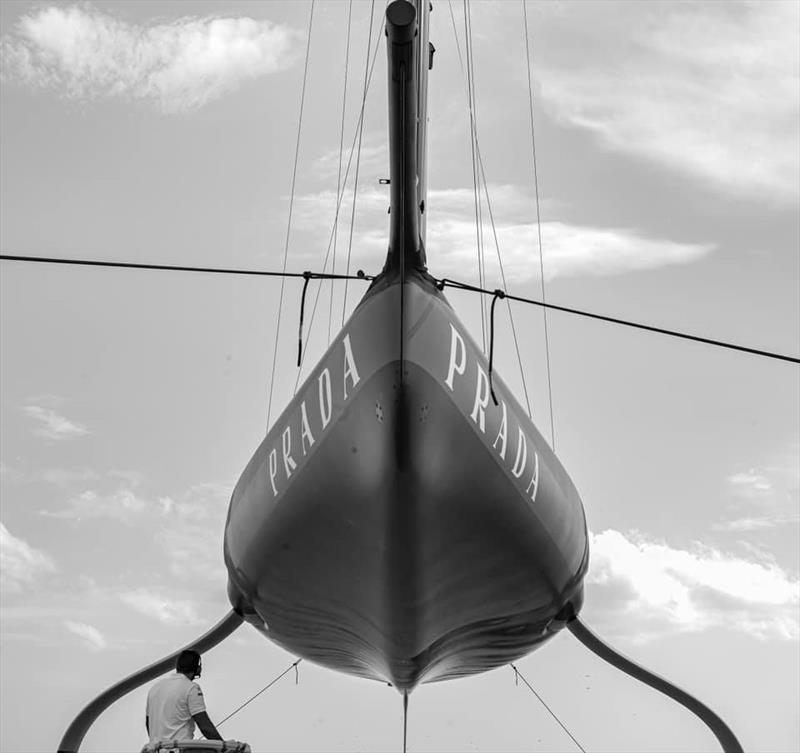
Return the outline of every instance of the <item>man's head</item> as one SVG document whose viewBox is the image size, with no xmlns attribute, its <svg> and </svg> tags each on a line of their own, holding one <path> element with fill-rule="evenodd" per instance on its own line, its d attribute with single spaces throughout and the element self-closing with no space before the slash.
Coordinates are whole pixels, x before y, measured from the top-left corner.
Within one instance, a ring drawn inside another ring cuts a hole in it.
<svg viewBox="0 0 800 753">
<path fill-rule="evenodd" d="M 185 675 L 191 680 L 201 675 L 202 664 L 200 654 L 193 650 L 184 650 L 178 656 L 176 663 L 176 671 Z"/>
</svg>

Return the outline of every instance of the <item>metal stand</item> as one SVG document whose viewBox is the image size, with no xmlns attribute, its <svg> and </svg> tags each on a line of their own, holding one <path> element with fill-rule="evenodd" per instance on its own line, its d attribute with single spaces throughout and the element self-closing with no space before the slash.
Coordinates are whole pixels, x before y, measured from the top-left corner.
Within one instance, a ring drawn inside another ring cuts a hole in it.
<svg viewBox="0 0 800 753">
<path fill-rule="evenodd" d="M 732 731 L 719 716 L 708 707 L 685 691 L 657 675 L 645 669 L 613 649 L 587 628 L 576 616 L 565 625 L 587 648 L 615 667 L 664 694 L 681 704 L 701 719 L 711 730 L 716 737 L 725 753 L 743 753 L 743 748 Z"/>
</svg>

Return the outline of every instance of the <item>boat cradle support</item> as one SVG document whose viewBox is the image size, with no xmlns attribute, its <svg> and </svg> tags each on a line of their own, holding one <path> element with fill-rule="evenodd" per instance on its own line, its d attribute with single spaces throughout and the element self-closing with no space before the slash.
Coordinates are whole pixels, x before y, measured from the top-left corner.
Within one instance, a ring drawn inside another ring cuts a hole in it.
<svg viewBox="0 0 800 753">
<path fill-rule="evenodd" d="M 243 618 L 232 609 L 227 615 L 202 636 L 180 649 L 123 679 L 110 687 L 89 703 L 74 719 L 64 734 L 58 748 L 58 753 L 77 753 L 88 730 L 98 717 L 104 711 L 113 703 L 131 691 L 173 669 L 177 658 L 182 650 L 191 649 L 201 654 L 217 645 L 234 632 L 243 623 Z"/>
<path fill-rule="evenodd" d="M 577 617 L 572 617 L 565 625 L 581 643 L 605 661 L 629 675 L 664 694 L 681 704 L 698 717 L 709 727 L 719 742 L 724 753 L 743 753 L 743 748 L 731 729 L 714 711 L 693 696 L 658 675 L 647 670 L 610 647 L 596 635 Z"/>
</svg>

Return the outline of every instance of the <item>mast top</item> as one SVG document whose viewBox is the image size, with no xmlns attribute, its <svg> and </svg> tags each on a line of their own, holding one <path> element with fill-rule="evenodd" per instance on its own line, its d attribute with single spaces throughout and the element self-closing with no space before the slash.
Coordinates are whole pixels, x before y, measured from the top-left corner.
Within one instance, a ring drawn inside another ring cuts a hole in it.
<svg viewBox="0 0 800 753">
<path fill-rule="evenodd" d="M 427 91 L 423 82 L 422 71 L 427 72 L 428 50 L 422 63 L 420 31 L 424 28 L 426 37 L 428 5 L 427 0 L 420 0 L 416 4 L 405 0 L 396 0 L 387 7 L 386 16 L 389 98 L 390 184 L 390 228 L 389 247 L 384 271 L 416 269 L 424 270 L 426 265 L 423 215 L 425 208 L 425 183 L 423 175 L 425 163 L 425 120 Z"/>
</svg>

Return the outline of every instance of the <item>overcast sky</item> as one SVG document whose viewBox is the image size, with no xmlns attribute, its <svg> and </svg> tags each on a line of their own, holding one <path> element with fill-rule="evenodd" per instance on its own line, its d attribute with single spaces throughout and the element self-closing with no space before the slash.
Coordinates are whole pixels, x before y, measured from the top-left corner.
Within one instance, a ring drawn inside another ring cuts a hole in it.
<svg viewBox="0 0 800 753">
<path fill-rule="evenodd" d="M 231 488 L 265 433 L 275 342 L 273 420 L 293 394 L 300 284 L 287 282 L 276 335 L 281 285 L 277 280 L 2 263 L 0 269 L 2 664 L 0 747 L 4 752 L 52 750 L 81 706 L 114 681 L 200 635 L 228 610 L 220 544 Z M 528 3 L 545 294 L 552 302 L 793 355 L 800 353 L 800 17 L 798 2 L 620 3 Z M 727 720 L 748 750 L 794 751 L 800 748 L 800 522 L 800 395 L 797 366 L 552 313 L 549 317 L 554 439 L 551 435 L 543 320 L 538 308 L 512 307 L 533 417 L 581 491 L 593 539 L 584 620 L 619 649 L 694 693 Z M 78 4 L 4 1 L 0 5 L 0 247 L 4 253 L 277 270 L 283 263 L 310 7 L 309 2 L 98 2 Z M 541 296 L 522 3 L 473 1 L 471 9 L 480 149 L 508 287 L 519 295 Z M 350 56 L 346 65 L 347 2 L 317 1 L 314 12 L 288 260 L 289 270 L 322 269 L 333 227 L 345 72 L 344 166 L 354 139 L 367 55 L 370 3 L 353 2 Z M 606 666 L 565 633 L 517 666 L 588 751 L 695 751 L 716 749 L 714 738 L 687 711 Z M 402 736 L 401 700 L 395 690 L 302 663 L 297 684 L 292 673 L 223 726 L 223 735 L 248 740 L 255 750 L 397 750 Z M 431 17 L 435 62 L 431 76 L 427 259 L 433 275 L 479 281 L 467 99 L 452 23 L 463 47 L 464 5 L 437 0 Z M 418 688 L 410 699 L 410 750 L 575 750 L 574 745 L 509 668 L 473 678 Z M 385 44 L 377 2 L 370 45 L 380 44 L 367 99 L 350 267 L 378 272 L 387 244 L 388 167 Z M 219 721 L 296 659 L 245 627 L 206 657 L 202 682 L 212 719 Z M 136 751 L 144 742 L 144 688 L 111 707 L 85 739 L 86 751 Z M 314 285 L 321 292 L 301 379 L 309 372 L 366 286 Z M 523 386 L 506 310 L 498 307 L 496 367 L 524 404 Z M 351 231 L 354 163 L 348 175 L 337 236 L 336 271 L 345 271 Z M 480 302 L 474 295 L 452 292 L 448 297 L 475 337 L 481 341 Z M 502 285 L 491 224 L 485 223 L 486 286 Z"/>
</svg>

